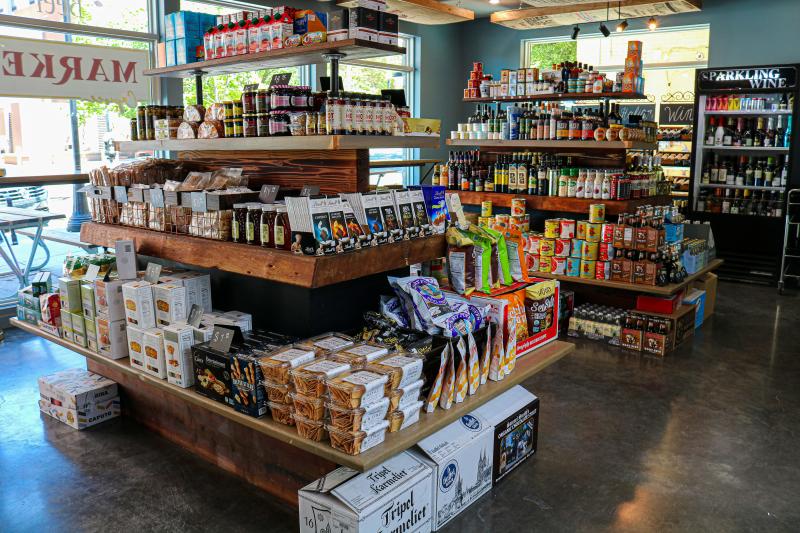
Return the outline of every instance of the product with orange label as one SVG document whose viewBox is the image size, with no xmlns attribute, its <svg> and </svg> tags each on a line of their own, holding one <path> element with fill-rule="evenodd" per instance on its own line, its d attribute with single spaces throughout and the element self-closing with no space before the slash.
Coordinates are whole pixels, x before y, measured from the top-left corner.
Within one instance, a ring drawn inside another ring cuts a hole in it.
<svg viewBox="0 0 800 533">
<path fill-rule="evenodd" d="M 144 371 L 144 339 L 143 337 L 145 329 L 134 326 L 128 326 L 127 331 L 127 348 L 130 365 L 133 368 Z M 100 321 L 98 321 L 98 337 L 100 334 Z"/>
<path fill-rule="evenodd" d="M 127 323 L 145 329 L 154 328 L 156 325 L 153 296 L 152 286 L 149 282 L 143 281 L 131 281 L 122 285 L 122 292 Z"/>
<path fill-rule="evenodd" d="M 505 313 L 505 322 L 506 326 L 505 337 L 510 337 L 515 338 L 518 342 L 528 338 L 528 330 L 527 321 L 525 315 L 525 307 L 524 303 L 525 297 L 525 288 L 508 294 L 500 295 L 496 298 L 507 301 Z M 514 319 L 515 329 L 509 329 L 513 318 Z"/>
<path fill-rule="evenodd" d="M 194 339 L 194 334 L 192 326 L 185 324 L 172 324 L 163 328 L 164 347 L 166 362 L 167 381 L 171 384 L 185 388 L 191 387 L 194 383 L 194 375 L 192 365 L 191 347 L 195 344 Z"/>
<path fill-rule="evenodd" d="M 461 403 L 466 399 L 469 390 L 468 365 L 468 360 L 467 347 L 463 337 L 461 336 L 456 344 L 456 349 L 458 353 L 458 362 L 456 366 L 455 383 L 455 403 Z"/>
<path fill-rule="evenodd" d="M 447 359 L 440 398 L 439 406 L 444 409 L 449 409 L 452 405 L 455 399 L 456 376 L 455 361 L 455 349 L 452 344 L 448 344 L 449 348 L 447 355 Z"/>
<path fill-rule="evenodd" d="M 480 385 L 480 367 L 478 349 L 474 338 L 471 332 L 467 332 L 467 345 L 468 355 L 467 368 L 469 388 L 469 394 L 472 395 L 476 393 L 479 385 Z"/>
<path fill-rule="evenodd" d="M 525 246 L 528 240 L 519 229 L 505 228 L 501 226 L 494 226 L 494 229 L 503 234 L 507 251 L 509 271 L 512 279 L 516 282 L 525 282 L 529 281 L 528 270 L 526 267 L 525 252 Z"/>
<path fill-rule="evenodd" d="M 447 366 L 451 348 L 451 343 L 448 342 L 445 346 L 440 355 L 439 366 L 436 376 L 428 394 L 424 407 L 425 411 L 429 413 L 434 411 L 442 395 L 444 387 L 444 381 L 447 370 Z"/>
<path fill-rule="evenodd" d="M 186 288 L 181 284 L 161 283 L 152 287 L 155 304 L 156 323 L 160 326 L 164 326 L 186 321 L 187 314 L 186 297 Z"/>
<path fill-rule="evenodd" d="M 164 352 L 163 331 L 156 328 L 145 329 L 142 335 L 142 341 L 144 356 L 144 371 L 161 379 L 166 379 L 166 360 Z"/>
<path fill-rule="evenodd" d="M 504 370 L 503 363 L 505 359 L 505 349 L 503 333 L 503 328 L 499 327 L 494 335 L 492 347 L 491 356 L 489 367 L 488 379 L 495 381 L 501 381 L 504 377 Z"/>
</svg>

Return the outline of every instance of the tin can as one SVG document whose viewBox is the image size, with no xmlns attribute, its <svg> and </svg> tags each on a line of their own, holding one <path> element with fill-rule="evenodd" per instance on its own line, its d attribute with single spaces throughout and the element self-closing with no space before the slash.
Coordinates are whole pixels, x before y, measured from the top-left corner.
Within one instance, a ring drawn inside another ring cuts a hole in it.
<svg viewBox="0 0 800 533">
<path fill-rule="evenodd" d="M 583 241 L 581 249 L 581 260 L 596 260 L 598 256 L 599 247 L 599 243 L 586 241 Z"/>
<path fill-rule="evenodd" d="M 539 272 L 550 273 L 552 269 L 551 257 L 541 256 L 539 263 Z"/>
<path fill-rule="evenodd" d="M 566 272 L 566 267 L 567 257 L 551 257 L 551 273 L 560 275 L 564 275 Z"/>
<path fill-rule="evenodd" d="M 611 263 L 608 261 L 597 261 L 595 264 L 595 279 L 604 280 L 609 280 L 611 272 Z"/>
<path fill-rule="evenodd" d="M 493 221 L 493 217 L 486 217 L 482 216 L 478 218 L 478 222 L 479 226 L 484 227 L 489 227 Z"/>
<path fill-rule="evenodd" d="M 548 219 L 544 221 L 544 237 L 550 239 L 554 239 L 558 237 L 559 233 L 559 219 Z"/>
<path fill-rule="evenodd" d="M 576 224 L 575 220 L 567 219 L 560 219 L 559 222 L 559 233 L 558 237 L 565 239 L 571 239 L 575 237 Z"/>
<path fill-rule="evenodd" d="M 566 265 L 566 275 L 572 277 L 580 277 L 580 271 L 581 259 L 573 257 L 568 257 Z"/>
<path fill-rule="evenodd" d="M 524 222 L 524 217 L 520 216 L 515 216 L 511 215 L 509 222 L 509 227 L 523 231 L 525 220 Z"/>
<path fill-rule="evenodd" d="M 537 254 L 526 254 L 525 259 L 526 257 L 526 264 L 528 272 L 537 272 L 541 269 L 539 268 L 540 262 L 540 256 Z"/>
<path fill-rule="evenodd" d="M 598 223 L 587 223 L 586 230 L 585 240 L 591 242 L 600 242 L 602 228 L 602 224 Z"/>
<path fill-rule="evenodd" d="M 523 231 L 530 231 L 530 215 L 526 213 L 523 217 Z"/>
<path fill-rule="evenodd" d="M 612 243 L 614 239 L 614 230 L 615 224 L 607 223 L 603 223 L 601 227 L 601 236 L 600 241 L 604 243 Z"/>
<path fill-rule="evenodd" d="M 598 254 L 598 260 L 603 261 L 611 261 L 614 257 L 614 248 L 612 244 L 603 242 L 604 243 L 599 243 Z"/>
<path fill-rule="evenodd" d="M 571 239 L 567 239 L 557 238 L 555 242 L 554 256 L 559 257 L 567 257 L 570 255 L 571 245 Z"/>
<path fill-rule="evenodd" d="M 596 261 L 592 260 L 582 260 L 580 265 L 581 269 L 580 273 L 580 277 L 584 279 L 595 279 Z"/>
<path fill-rule="evenodd" d="M 542 257 L 553 257 L 555 250 L 555 240 L 553 239 L 541 238 L 539 244 L 539 252 Z"/>
<path fill-rule="evenodd" d="M 602 223 L 605 218 L 605 204 L 589 204 L 589 222 L 594 223 Z"/>
<path fill-rule="evenodd" d="M 511 209 L 510 207 L 511 216 L 523 216 L 526 212 L 526 202 L 525 198 L 512 198 L 511 201 Z"/>
<path fill-rule="evenodd" d="M 540 251 L 540 247 L 541 235 L 539 234 L 528 234 L 528 253 L 536 255 L 539 255 Z"/>
<path fill-rule="evenodd" d="M 575 238 L 583 240 L 586 238 L 586 230 L 588 221 L 584 220 L 581 220 L 576 222 L 576 233 Z"/>
<path fill-rule="evenodd" d="M 510 218 L 508 214 L 498 214 L 494 216 L 495 220 L 495 224 L 498 225 L 505 227 L 508 227 L 509 221 Z"/>
<path fill-rule="evenodd" d="M 492 215 L 492 202 L 488 200 L 481 202 L 481 217 L 491 217 Z"/>
<path fill-rule="evenodd" d="M 571 239 L 571 246 L 570 257 L 580 258 L 581 254 L 582 246 L 584 241 L 580 239 Z"/>
</svg>

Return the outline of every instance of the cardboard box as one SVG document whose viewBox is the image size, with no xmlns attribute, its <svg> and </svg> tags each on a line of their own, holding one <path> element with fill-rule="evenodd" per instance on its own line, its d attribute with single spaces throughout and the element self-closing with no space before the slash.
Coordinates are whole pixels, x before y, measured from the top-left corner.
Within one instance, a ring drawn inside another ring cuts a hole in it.
<svg viewBox="0 0 800 533">
<path fill-rule="evenodd" d="M 155 316 L 157 325 L 163 326 L 186 321 L 188 311 L 186 304 L 186 289 L 183 285 L 167 284 L 159 284 L 152 287 L 155 307 Z"/>
<path fill-rule="evenodd" d="M 65 311 L 61 311 L 61 320 L 62 324 L 61 326 L 62 338 L 71 342 L 73 341 L 72 320 L 72 313 Z"/>
<path fill-rule="evenodd" d="M 80 280 L 74 280 L 67 277 L 63 277 L 58 279 L 59 285 L 60 306 L 62 310 L 72 312 L 81 312 L 82 307 L 80 287 Z"/>
<path fill-rule="evenodd" d="M 692 287 L 706 291 L 703 314 L 703 319 L 708 320 L 714 312 L 717 290 L 718 276 L 713 273 L 707 273 L 699 279 L 692 282 Z"/>
<path fill-rule="evenodd" d="M 206 343 L 192 346 L 192 354 L 195 380 L 194 385 L 195 391 L 204 396 L 224 404 L 233 405 L 231 393 L 230 356 L 213 349 Z"/>
<path fill-rule="evenodd" d="M 125 315 L 127 323 L 133 325 L 146 329 L 154 328 L 156 325 L 152 286 L 149 282 L 143 281 L 133 281 L 125 283 L 122 287 L 125 309 Z"/>
<path fill-rule="evenodd" d="M 90 282 L 82 282 L 80 287 L 81 293 L 82 314 L 89 319 L 94 319 L 96 316 L 96 311 L 95 294 L 94 281 Z"/>
<path fill-rule="evenodd" d="M 231 395 L 234 407 L 237 411 L 256 418 L 265 415 L 267 411 L 267 402 L 266 391 L 263 385 L 263 375 L 255 357 L 246 351 L 237 351 L 231 357 Z"/>
<path fill-rule="evenodd" d="M 84 319 L 83 315 L 76 313 L 71 313 L 72 317 L 72 326 L 73 336 L 72 341 L 76 344 L 80 346 L 85 347 L 87 342 L 86 341 L 86 331 L 85 326 Z"/>
<path fill-rule="evenodd" d="M 40 298 L 34 295 L 31 287 L 27 287 L 18 291 L 18 307 L 22 307 L 39 312 L 40 312 Z"/>
<path fill-rule="evenodd" d="M 173 39 L 165 41 L 165 46 L 166 66 L 174 66 L 177 64 L 176 43 L 177 42 Z"/>
<path fill-rule="evenodd" d="M 432 469 L 433 519 L 433 529 L 438 530 L 484 494 L 489 491 L 492 485 L 494 438 L 493 426 L 481 417 L 474 414 L 466 415 L 432 435 L 420 441 L 413 450 L 421 460 Z"/>
<path fill-rule="evenodd" d="M 668 338 L 664 340 L 665 351 L 656 355 L 663 355 L 669 352 L 691 337 L 695 328 L 695 306 L 683 304 L 672 314 L 663 314 L 647 312 L 638 313 L 646 317 L 650 316 L 668 321 Z M 652 348 L 651 353 L 656 353 L 656 348 Z M 648 338 L 643 333 L 643 339 Z M 643 342 L 643 349 L 647 344 Z M 652 335 L 650 338 L 652 345 Z"/>
<path fill-rule="evenodd" d="M 703 323 L 705 314 L 704 312 L 706 296 L 706 292 L 698 289 L 691 289 L 683 298 L 682 303 L 695 306 L 695 327 L 696 329 L 701 327 Z"/>
<path fill-rule="evenodd" d="M 361 7 L 357 7 L 349 10 L 349 30 L 348 34 L 350 39 L 361 39 L 374 42 L 378 42 L 379 30 L 378 32 L 379 16 L 379 12 L 374 10 Z"/>
<path fill-rule="evenodd" d="M 94 291 L 95 297 L 95 312 L 97 317 L 101 317 L 113 322 L 125 319 L 125 314 L 124 299 L 122 293 L 122 287 L 126 282 L 122 280 L 102 281 L 104 280 L 95 280 L 95 287 Z"/>
<path fill-rule="evenodd" d="M 620 339 L 620 346 L 627 349 L 635 351 L 642 351 L 644 335 L 643 330 L 627 328 L 622 328 Z"/>
<path fill-rule="evenodd" d="M 383 11 L 379 12 L 378 25 L 378 41 L 383 44 L 396 45 L 398 44 L 399 19 L 397 14 L 396 14 Z"/>
<path fill-rule="evenodd" d="M 139 370 L 144 371 L 144 335 L 145 329 L 134 326 L 127 326 L 127 347 L 130 366 Z"/>
<path fill-rule="evenodd" d="M 101 375 L 79 368 L 73 368 L 38 378 L 40 397 L 49 403 L 71 409 L 87 409 L 97 402 L 104 401 L 118 396 L 118 388 L 117 383 Z"/>
<path fill-rule="evenodd" d="M 76 429 L 81 430 L 95 425 L 106 420 L 119 416 L 120 412 L 120 408 L 119 397 L 103 401 L 98 403 L 90 409 L 84 410 L 72 409 L 53 404 L 49 404 L 43 400 L 39 400 L 40 411 Z"/>
<path fill-rule="evenodd" d="M 493 485 L 497 483 L 529 457 L 535 454 L 537 447 L 539 419 L 539 399 L 521 386 L 517 385 L 475 410 L 474 414 L 485 419 L 494 426 L 493 479 Z"/>
<path fill-rule="evenodd" d="M 128 356 L 127 343 L 127 333 L 125 320 L 111 321 L 105 318 L 98 317 L 96 321 L 98 352 L 103 355 L 111 359 L 120 359 Z"/>
<path fill-rule="evenodd" d="M 166 360 L 167 382 L 185 388 L 191 387 L 194 383 L 194 375 L 191 348 L 195 343 L 193 327 L 185 324 L 173 324 L 163 328 L 164 350 Z"/>
<path fill-rule="evenodd" d="M 678 307 L 682 301 L 683 291 L 679 292 L 668 297 L 661 297 L 643 294 L 637 295 L 636 304 L 636 310 L 641 311 L 665 314 L 672 314 Z"/>
<path fill-rule="evenodd" d="M 212 307 L 211 288 L 210 275 L 197 272 L 183 272 L 174 274 L 174 277 L 181 279 L 186 290 L 186 309 L 189 310 L 195 304 L 199 305 L 203 308 L 204 312 L 212 312 Z"/>
<path fill-rule="evenodd" d="M 61 317 L 60 298 L 58 294 L 54 293 L 47 293 L 38 297 L 39 303 L 39 308 L 41 311 L 41 320 L 57 328 L 61 327 L 62 321 Z"/>
<path fill-rule="evenodd" d="M 611 260 L 611 280 L 616 281 L 628 282 L 629 283 L 633 281 L 633 263 L 630 259 L 620 258 Z"/>
<path fill-rule="evenodd" d="M 301 533 L 370 533 L 379 531 L 412 533 L 432 531 L 432 469 L 411 452 L 403 452 L 362 474 L 343 466 L 298 491 L 299 515 L 299 529 Z"/>
<path fill-rule="evenodd" d="M 84 318 L 84 322 L 86 333 L 86 347 L 90 350 L 94 352 L 98 351 L 97 337 L 96 322 L 93 320 Z"/>
<path fill-rule="evenodd" d="M 167 375 L 166 368 L 166 360 L 164 351 L 163 330 L 156 328 L 152 328 L 143 331 L 144 367 L 145 372 L 161 379 L 166 379 Z"/>
</svg>

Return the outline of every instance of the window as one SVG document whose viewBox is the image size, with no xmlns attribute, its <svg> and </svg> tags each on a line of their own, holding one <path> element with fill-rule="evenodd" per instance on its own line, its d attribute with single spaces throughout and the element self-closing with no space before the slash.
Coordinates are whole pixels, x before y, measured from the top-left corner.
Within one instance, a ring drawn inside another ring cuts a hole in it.
<svg viewBox="0 0 800 533">
<path fill-rule="evenodd" d="M 398 45 L 406 49 L 406 54 L 390 56 L 369 60 L 347 61 L 343 60 L 340 69 L 345 91 L 379 94 L 382 89 L 405 89 L 406 100 L 413 117 L 417 114 L 416 103 L 415 80 L 417 69 L 414 62 L 416 37 L 401 34 Z M 416 169 L 398 167 L 373 169 L 370 179 L 370 185 L 409 185 L 418 182 Z M 374 161 L 399 160 L 411 159 L 417 156 L 418 149 L 374 149 L 370 151 L 370 159 Z"/>
<path fill-rule="evenodd" d="M 50 21 L 67 22 L 102 28 L 142 32 L 148 31 L 148 2 L 140 0 L 136 1 L 124 0 L 0 0 L 0 15 L 9 15 L 36 19 L 42 21 Z M 65 12 L 64 6 L 68 6 Z"/>
</svg>

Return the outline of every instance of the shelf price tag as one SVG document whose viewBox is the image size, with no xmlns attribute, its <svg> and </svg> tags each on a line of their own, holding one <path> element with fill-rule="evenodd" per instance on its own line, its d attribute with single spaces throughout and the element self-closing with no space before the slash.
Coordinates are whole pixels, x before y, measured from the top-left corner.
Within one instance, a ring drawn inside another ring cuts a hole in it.
<svg viewBox="0 0 800 533">
<path fill-rule="evenodd" d="M 193 304 L 190 309 L 187 320 L 188 324 L 194 327 L 199 327 L 202 319 L 203 313 L 203 308 L 197 304 Z"/>
<path fill-rule="evenodd" d="M 100 266 L 96 264 L 92 264 L 88 266 L 86 274 L 84 276 L 84 281 L 92 282 L 96 279 L 98 275 L 100 270 Z"/>
<path fill-rule="evenodd" d="M 259 83 L 254 83 L 256 84 L 248 84 L 244 85 L 243 90 L 242 92 L 246 92 L 255 91 L 259 88 Z"/>
<path fill-rule="evenodd" d="M 175 191 L 163 191 L 164 204 L 171 206 L 180 206 L 180 197 L 179 192 Z"/>
<path fill-rule="evenodd" d="M 191 208 L 193 212 L 206 212 L 207 210 L 206 194 L 203 190 L 199 192 L 191 192 Z"/>
<path fill-rule="evenodd" d="M 115 200 L 120 203 L 127 204 L 129 200 L 128 201 L 127 188 L 124 186 L 114 186 L 113 188 Z"/>
<path fill-rule="evenodd" d="M 165 208 L 165 200 L 164 193 L 163 189 L 159 188 L 155 188 L 150 190 L 149 199 L 151 206 L 155 208 Z"/>
<path fill-rule="evenodd" d="M 209 345 L 211 349 L 224 353 L 228 352 L 233 341 L 235 332 L 231 329 L 219 326 L 214 326 L 211 340 Z"/>
<path fill-rule="evenodd" d="M 144 280 L 152 284 L 157 284 L 162 268 L 160 264 L 149 262 L 147 265 L 145 273 Z"/>
<path fill-rule="evenodd" d="M 300 196 L 317 196 L 320 192 L 320 187 L 315 185 L 304 185 L 300 192 Z"/>
<path fill-rule="evenodd" d="M 269 204 L 274 202 L 277 196 L 279 189 L 278 185 L 265 184 L 263 185 L 259 194 L 259 202 Z"/>
<path fill-rule="evenodd" d="M 270 88 L 276 85 L 287 85 L 291 78 L 292 73 L 280 73 L 278 74 L 274 74 L 271 78 L 269 85 Z"/>
</svg>

